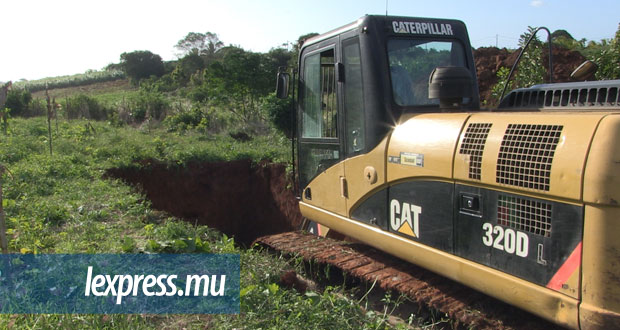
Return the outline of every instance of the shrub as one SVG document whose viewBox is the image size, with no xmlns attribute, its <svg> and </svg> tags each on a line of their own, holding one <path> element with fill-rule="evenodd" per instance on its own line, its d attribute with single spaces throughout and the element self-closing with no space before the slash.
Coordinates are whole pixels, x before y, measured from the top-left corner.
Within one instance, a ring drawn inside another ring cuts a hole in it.
<svg viewBox="0 0 620 330">
<path fill-rule="evenodd" d="M 277 98 L 274 93 L 262 98 L 262 106 L 263 110 L 268 116 L 270 121 L 275 127 L 275 128 L 284 133 L 287 137 L 291 138 L 292 134 L 291 128 L 291 124 L 293 112 L 293 103 L 291 98 L 281 99 Z"/>
<path fill-rule="evenodd" d="M 83 118 L 97 120 L 107 120 L 113 112 L 113 110 L 100 103 L 97 99 L 83 94 L 80 94 L 65 101 L 65 114 L 68 119 L 74 119 Z"/>
<path fill-rule="evenodd" d="M 620 79 L 620 24 L 615 36 L 616 37 L 608 42 L 604 41 L 602 42 L 599 50 L 592 56 L 592 60 L 598 64 L 599 68 L 596 74 L 596 79 Z"/>
<path fill-rule="evenodd" d="M 538 84 L 544 83 L 547 72 L 542 62 L 543 48 L 546 46 L 535 36 L 523 54 L 516 70 L 511 78 L 506 92 L 518 88 L 527 87 Z M 497 73 L 498 81 L 492 88 L 492 102 L 499 104 L 501 94 L 507 81 L 510 69 L 501 66 Z M 519 44 L 522 50 L 536 29 L 530 26 L 526 32 L 520 36 Z"/>
<path fill-rule="evenodd" d="M 181 111 L 175 114 L 176 115 L 169 116 L 165 119 L 164 124 L 168 129 L 170 131 L 182 131 L 187 129 L 196 128 L 206 128 L 208 122 L 207 117 L 200 107 L 195 106 L 191 110 L 187 111 Z"/>
<path fill-rule="evenodd" d="M 143 122 L 147 117 L 151 119 L 160 120 L 164 119 L 169 108 L 169 103 L 162 93 L 153 91 L 142 90 L 133 98 L 134 105 L 132 112 L 132 117 L 135 122 Z"/>
<path fill-rule="evenodd" d="M 10 116 L 29 116 L 29 106 L 32 101 L 32 96 L 30 92 L 26 90 L 18 89 L 13 89 L 8 92 L 5 104 L 6 108 L 10 109 Z"/>
<path fill-rule="evenodd" d="M 206 102 L 208 99 L 209 94 L 209 90 L 208 86 L 204 85 L 198 85 L 200 86 L 196 86 L 188 91 L 187 96 L 188 98 L 194 102 Z"/>
<path fill-rule="evenodd" d="M 174 80 L 171 74 L 167 74 L 159 78 L 152 76 L 147 79 L 142 80 L 140 83 L 140 89 L 145 91 L 152 92 L 171 92 L 176 90 L 179 86 Z"/>
</svg>

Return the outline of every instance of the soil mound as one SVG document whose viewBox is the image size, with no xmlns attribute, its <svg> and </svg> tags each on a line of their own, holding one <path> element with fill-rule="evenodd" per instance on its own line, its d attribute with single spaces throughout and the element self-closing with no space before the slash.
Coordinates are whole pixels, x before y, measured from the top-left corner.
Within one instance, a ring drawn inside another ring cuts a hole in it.
<svg viewBox="0 0 620 330">
<path fill-rule="evenodd" d="M 155 161 L 144 161 L 141 168 L 118 168 L 107 170 L 106 176 L 121 179 L 130 184 L 140 187 L 155 208 L 181 218 L 217 229 L 230 236 L 234 236 L 237 242 L 248 244 L 260 236 L 290 231 L 298 229 L 302 220 L 294 193 L 288 187 L 285 165 L 268 163 L 254 164 L 248 160 L 208 163 L 191 163 L 183 167 L 171 167 Z"/>
<path fill-rule="evenodd" d="M 476 67 L 481 103 L 485 100 L 492 102 L 491 89 L 497 82 L 497 73 L 501 67 L 506 67 L 509 69 L 513 66 L 518 56 L 520 49 L 511 52 L 505 48 L 501 49 L 493 47 L 482 47 L 474 50 L 474 59 Z M 552 49 L 553 69 L 554 73 L 553 78 L 555 82 L 568 82 L 572 81 L 569 74 L 587 59 L 578 52 L 565 49 L 560 47 L 554 46 Z M 548 71 L 548 51 L 545 47 L 543 51 L 543 57 L 540 61 Z"/>
</svg>

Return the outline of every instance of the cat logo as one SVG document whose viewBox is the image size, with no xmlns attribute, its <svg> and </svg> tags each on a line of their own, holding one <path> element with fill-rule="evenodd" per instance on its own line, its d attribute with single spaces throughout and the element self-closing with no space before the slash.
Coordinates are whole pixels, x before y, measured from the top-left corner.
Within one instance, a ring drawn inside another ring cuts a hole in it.
<svg viewBox="0 0 620 330">
<path fill-rule="evenodd" d="M 400 203 L 398 200 L 394 199 L 390 203 L 390 225 L 392 230 L 412 237 L 419 238 L 419 218 L 422 211 L 421 206 L 407 203 Z"/>
</svg>

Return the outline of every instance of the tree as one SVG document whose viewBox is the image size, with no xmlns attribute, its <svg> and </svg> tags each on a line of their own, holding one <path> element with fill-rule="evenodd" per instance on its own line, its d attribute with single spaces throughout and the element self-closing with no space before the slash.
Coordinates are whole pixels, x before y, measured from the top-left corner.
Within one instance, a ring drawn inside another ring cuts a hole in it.
<svg viewBox="0 0 620 330">
<path fill-rule="evenodd" d="M 318 35 L 320 34 L 316 33 L 309 33 L 307 34 L 301 35 L 298 39 L 296 44 L 293 47 L 292 59 L 289 63 L 289 67 L 296 68 L 298 64 L 299 53 L 301 48 L 301 47 L 306 40 Z"/>
<path fill-rule="evenodd" d="M 237 47 L 227 47 L 221 50 L 222 58 L 209 65 L 205 71 L 204 82 L 209 101 L 216 105 L 227 106 L 231 112 L 247 123 L 253 120 L 261 118 L 259 103 L 260 98 L 272 91 L 275 84 L 275 73 L 269 65 L 270 61 L 265 55 L 246 51 Z"/>
<path fill-rule="evenodd" d="M 135 83 L 139 82 L 142 79 L 152 76 L 161 77 L 164 73 L 164 64 L 160 56 L 149 51 L 135 51 L 128 53 L 122 53 L 120 57 L 121 61 L 120 65 L 127 76 Z"/>
<path fill-rule="evenodd" d="M 315 36 L 318 36 L 319 34 L 314 32 L 312 33 L 310 33 L 302 35 L 298 38 L 297 43 L 294 47 L 295 51 L 298 52 L 305 41 Z"/>
<path fill-rule="evenodd" d="M 284 48 L 273 48 L 267 53 L 265 55 L 270 63 L 270 66 L 275 69 L 274 73 L 276 73 L 279 67 L 287 67 L 289 63 L 293 57 L 293 53 Z"/>
<path fill-rule="evenodd" d="M 597 46 L 598 50 L 591 56 L 591 60 L 598 64 L 599 68 L 596 74 L 596 79 L 620 79 L 620 23 L 614 39 L 601 41 L 600 45 L 593 44 L 593 47 Z"/>
<path fill-rule="evenodd" d="M 182 57 L 191 54 L 196 54 L 201 56 L 212 57 L 218 50 L 224 46 L 223 42 L 219 40 L 217 34 L 209 32 L 204 33 L 189 32 L 186 37 L 178 41 L 178 42 L 174 47 L 180 52 L 177 56 Z"/>
<path fill-rule="evenodd" d="M 547 75 L 547 71 L 543 64 L 543 49 L 547 46 L 539 40 L 537 34 L 523 54 L 518 68 L 514 80 L 516 87 L 527 87 L 538 84 L 543 83 Z M 528 31 L 520 36 L 519 45 L 521 48 L 525 47 L 527 42 L 537 28 L 528 26 Z"/>
<path fill-rule="evenodd" d="M 185 86 L 189 82 L 192 75 L 206 68 L 206 64 L 202 57 L 196 53 L 191 53 L 177 61 L 176 66 L 172 73 L 173 80 L 183 86 Z"/>
<path fill-rule="evenodd" d="M 262 98 L 261 102 L 262 102 L 261 106 L 263 110 L 267 115 L 270 121 L 274 126 L 278 130 L 285 134 L 286 137 L 291 138 L 293 134 L 291 125 L 293 112 L 293 102 L 292 98 L 279 99 L 275 96 L 275 92 L 268 95 Z"/>
<path fill-rule="evenodd" d="M 563 38 L 571 40 L 575 40 L 572 35 L 565 30 L 561 29 L 560 30 L 556 30 L 551 34 L 552 38 L 552 39 Z"/>
</svg>

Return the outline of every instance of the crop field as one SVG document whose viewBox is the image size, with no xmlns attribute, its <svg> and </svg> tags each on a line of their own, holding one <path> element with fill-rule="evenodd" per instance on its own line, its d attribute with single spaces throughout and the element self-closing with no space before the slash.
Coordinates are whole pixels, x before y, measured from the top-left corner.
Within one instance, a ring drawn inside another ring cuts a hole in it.
<svg viewBox="0 0 620 330">
<path fill-rule="evenodd" d="M 92 96 L 102 96 L 104 99 L 117 98 L 120 94 L 121 98 L 123 94 L 127 95 L 136 92 L 137 88 L 131 86 L 127 79 L 119 79 L 95 84 L 89 84 L 77 86 L 70 86 L 62 88 L 49 89 L 49 96 L 58 100 L 68 97 L 72 97 L 81 94 L 86 94 Z M 45 89 L 32 93 L 34 98 L 45 99 Z"/>
<path fill-rule="evenodd" d="M 29 119 L 13 118 L 6 135 L 0 135 L 0 161 L 8 170 L 2 178 L 3 204 L 6 215 L 9 250 L 14 253 L 236 253 L 241 255 L 241 313 L 237 315 L 67 315 L 44 314 L 0 316 L 0 328 L 171 328 L 268 329 L 298 328 L 317 329 L 375 329 L 406 328 L 412 325 L 431 327 L 442 317 L 423 320 L 413 317 L 398 325 L 387 323 L 389 313 L 401 302 L 393 297 L 384 297 L 384 311 L 367 310 L 367 295 L 338 285 L 325 285 L 319 289 L 302 292 L 282 287 L 280 280 L 282 275 L 291 270 L 305 274 L 301 260 L 281 258 L 239 242 L 215 229 L 187 221 L 155 208 L 144 192 L 106 174 L 111 169 L 140 169 L 153 162 L 180 171 L 192 164 L 248 159 L 257 167 L 261 161 L 286 162 L 289 156 L 287 139 L 275 133 L 257 137 L 247 142 L 240 142 L 226 135 L 209 135 L 195 131 L 169 132 L 163 128 L 117 127 L 102 121 L 62 120 L 52 129 L 53 155 L 49 153 L 48 127 L 44 116 Z"/>
<path fill-rule="evenodd" d="M 83 74 L 46 78 L 33 81 L 29 81 L 17 82 L 15 85 L 20 88 L 25 88 L 33 92 L 43 91 L 47 88 L 52 89 L 58 89 L 89 85 L 93 85 L 97 83 L 101 83 L 119 80 L 124 78 L 125 74 L 119 70 L 112 70 L 110 71 L 90 71 Z"/>
</svg>

